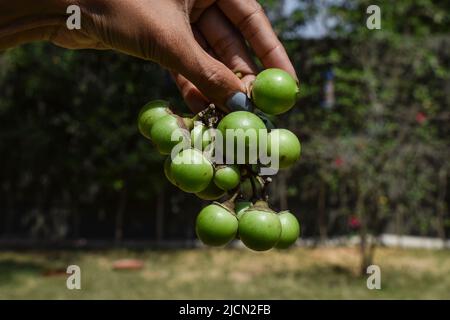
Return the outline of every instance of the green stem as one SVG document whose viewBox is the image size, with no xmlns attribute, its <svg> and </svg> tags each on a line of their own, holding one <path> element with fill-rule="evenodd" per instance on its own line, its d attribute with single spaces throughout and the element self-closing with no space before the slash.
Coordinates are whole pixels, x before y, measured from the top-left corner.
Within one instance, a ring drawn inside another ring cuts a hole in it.
<svg viewBox="0 0 450 320">
<path fill-rule="evenodd" d="M 249 178 L 251 183 L 252 190 L 252 194 L 251 201 L 253 202 L 258 199 L 257 189 L 255 183 L 254 178 L 253 176 L 249 176 L 251 177 Z"/>
<path fill-rule="evenodd" d="M 272 178 L 268 177 L 265 179 L 262 178 L 258 176 L 263 182 L 262 187 L 261 197 L 264 201 L 268 201 L 269 198 L 268 193 L 268 187 L 271 182 L 272 182 Z"/>
<path fill-rule="evenodd" d="M 231 197 L 231 198 L 222 203 L 221 205 L 224 206 L 234 213 L 235 209 L 235 201 L 239 194 L 239 189 L 237 188 L 234 193 Z"/>
</svg>

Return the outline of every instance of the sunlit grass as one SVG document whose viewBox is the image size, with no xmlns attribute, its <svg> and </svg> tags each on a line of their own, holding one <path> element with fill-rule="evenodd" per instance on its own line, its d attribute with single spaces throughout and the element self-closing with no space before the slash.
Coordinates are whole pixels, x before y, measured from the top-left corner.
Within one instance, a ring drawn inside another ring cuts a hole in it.
<svg viewBox="0 0 450 320">
<path fill-rule="evenodd" d="M 376 252 L 375 263 L 380 266 L 382 274 L 382 290 L 367 290 L 366 278 L 358 275 L 358 252 L 356 248 L 325 248 L 313 249 L 297 248 L 292 250 L 257 253 L 244 249 L 215 249 L 156 251 L 131 251 L 119 250 L 96 252 L 82 252 L 78 251 L 22 253 L 0 252 L 0 299 L 197 299 L 388 299 L 392 298 L 407 299 L 418 298 L 431 299 L 450 299 L 450 251 L 405 250 L 380 248 Z M 67 275 L 63 272 L 69 264 L 80 265 L 82 272 L 82 290 L 67 290 L 66 285 Z M 112 271 L 112 262 L 122 258 L 136 258 L 144 260 L 144 269 L 137 271 Z"/>
</svg>

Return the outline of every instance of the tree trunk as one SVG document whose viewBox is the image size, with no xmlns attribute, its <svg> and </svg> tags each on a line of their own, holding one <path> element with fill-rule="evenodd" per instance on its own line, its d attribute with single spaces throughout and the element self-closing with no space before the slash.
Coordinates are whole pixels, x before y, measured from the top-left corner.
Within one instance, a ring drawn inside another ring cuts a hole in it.
<svg viewBox="0 0 450 320">
<path fill-rule="evenodd" d="M 395 232 L 398 238 L 398 244 L 396 244 L 400 247 L 402 243 L 402 237 L 404 233 L 403 228 L 404 212 L 404 208 L 402 204 L 398 204 L 396 205 L 395 220 L 396 220 L 395 225 Z"/>
<path fill-rule="evenodd" d="M 288 208 L 287 186 L 287 177 L 285 172 L 280 172 L 280 173 L 277 180 L 278 180 L 278 185 L 277 183 L 278 189 L 280 210 L 287 210 Z"/>
<path fill-rule="evenodd" d="M 6 207 L 5 224 L 3 232 L 3 237 L 8 238 L 11 234 L 12 236 L 14 231 L 13 228 L 13 220 L 15 212 L 15 200 L 13 186 L 9 185 L 7 189 L 6 196 Z"/>
<path fill-rule="evenodd" d="M 440 238 L 442 239 L 444 248 L 446 245 L 445 219 L 446 211 L 447 211 L 446 204 L 447 179 L 447 172 L 446 168 L 441 168 L 439 171 L 438 184 L 437 209 L 437 230 Z"/>
<path fill-rule="evenodd" d="M 65 205 L 69 211 L 70 212 L 71 222 L 72 237 L 76 239 L 79 238 L 79 234 L 80 220 L 78 208 L 76 201 L 74 201 L 73 193 L 69 191 L 65 191 L 64 194 L 65 201 L 64 202 Z"/>
<path fill-rule="evenodd" d="M 165 200 L 165 193 L 163 188 L 158 195 L 158 198 L 156 202 L 156 231 L 155 229 L 157 243 L 161 243 L 164 239 L 164 222 Z"/>
<path fill-rule="evenodd" d="M 326 212 L 325 214 L 326 206 L 326 186 L 324 181 L 320 180 L 319 192 L 318 197 L 318 224 L 320 240 L 321 242 L 325 242 L 327 238 L 327 231 Z"/>
<path fill-rule="evenodd" d="M 125 183 L 119 195 L 119 202 L 118 207 L 116 212 L 115 231 L 115 241 L 120 243 L 123 239 L 123 219 L 126 207 L 128 197 L 127 194 L 127 187 Z"/>
<path fill-rule="evenodd" d="M 357 176 L 356 185 L 357 195 L 356 208 L 356 212 L 360 219 L 360 276 L 366 275 L 367 267 L 373 264 L 373 256 L 375 248 L 375 242 L 369 238 L 367 216 L 365 208 L 365 194 L 361 189 L 359 185 L 358 177 Z"/>
</svg>

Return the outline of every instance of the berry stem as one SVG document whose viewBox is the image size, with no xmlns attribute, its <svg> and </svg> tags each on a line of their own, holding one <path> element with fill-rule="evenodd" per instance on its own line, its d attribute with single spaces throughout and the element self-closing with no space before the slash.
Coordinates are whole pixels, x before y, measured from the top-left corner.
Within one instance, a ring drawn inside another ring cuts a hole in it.
<svg viewBox="0 0 450 320">
<path fill-rule="evenodd" d="M 272 181 L 272 178 L 270 177 L 265 178 L 259 177 L 263 182 L 262 188 L 261 197 L 264 201 L 268 201 L 269 198 L 268 193 L 268 189 L 269 185 Z"/>
<path fill-rule="evenodd" d="M 256 185 L 254 179 L 254 177 L 252 176 L 248 179 L 250 179 L 252 190 L 252 194 L 251 201 L 254 202 L 257 198 L 258 200 L 258 197 Z"/>
<path fill-rule="evenodd" d="M 234 213 L 235 207 L 235 201 L 239 194 L 239 188 L 237 188 L 231 197 L 232 198 L 230 198 L 221 204 L 230 210 Z"/>
</svg>

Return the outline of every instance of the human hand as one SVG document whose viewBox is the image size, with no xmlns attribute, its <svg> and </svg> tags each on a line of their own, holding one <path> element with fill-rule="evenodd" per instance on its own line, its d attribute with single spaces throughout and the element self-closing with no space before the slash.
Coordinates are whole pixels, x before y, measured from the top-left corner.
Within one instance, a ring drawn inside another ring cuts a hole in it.
<svg viewBox="0 0 450 320">
<path fill-rule="evenodd" d="M 14 19 L 0 14 L 0 48 L 13 44 L 45 39 L 65 48 L 79 49 L 84 48 L 111 49 L 141 58 L 156 62 L 170 70 L 186 102 L 193 111 L 200 111 L 211 101 L 225 110 L 236 109 L 249 103 L 244 94 L 257 72 L 246 43 L 247 41 L 265 68 L 275 67 L 283 69 L 296 78 L 294 69 L 282 45 L 276 36 L 260 5 L 254 0 L 135 0 L 131 1 L 119 0 L 44 0 L 37 2 L 46 9 L 40 12 L 35 0 L 16 0 L 20 2 L 29 2 L 28 11 L 35 7 L 40 14 L 32 18 L 20 16 Z M 81 30 L 67 30 L 65 22 L 66 16 L 65 9 L 71 4 L 79 5 L 81 9 Z M 0 0 L 0 4 L 10 6 L 9 1 Z"/>
</svg>

